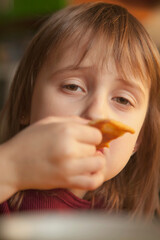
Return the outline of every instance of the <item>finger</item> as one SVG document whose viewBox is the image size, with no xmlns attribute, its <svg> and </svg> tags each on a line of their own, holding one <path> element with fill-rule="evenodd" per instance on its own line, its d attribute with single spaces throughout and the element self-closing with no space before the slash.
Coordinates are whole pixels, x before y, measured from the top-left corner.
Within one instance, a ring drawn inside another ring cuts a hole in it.
<svg viewBox="0 0 160 240">
<path fill-rule="evenodd" d="M 82 124 L 88 124 L 89 122 L 89 120 L 82 118 L 78 116 L 71 116 L 65 117 L 53 116 L 49 116 L 47 117 L 42 119 L 38 121 L 37 120 L 37 124 L 45 124 L 65 122 L 74 122 Z"/>
<path fill-rule="evenodd" d="M 97 150 L 96 151 L 96 146 L 94 145 L 87 144 L 78 142 L 74 142 L 72 145 L 72 149 L 74 158 L 80 158 L 93 156 L 95 155 Z"/>
<path fill-rule="evenodd" d="M 100 156 L 94 156 L 86 158 L 76 159 L 69 162 L 71 163 L 66 163 L 66 165 L 64 165 L 64 171 L 66 175 L 72 175 L 72 176 L 84 174 L 84 175 L 88 174 L 92 174 L 99 171 L 103 169 L 105 165 L 105 160 L 104 156 L 98 155 Z"/>
<path fill-rule="evenodd" d="M 77 140 L 84 143 L 98 145 L 102 140 L 102 134 L 99 129 L 92 127 L 88 125 L 76 125 L 75 123 L 74 131 L 74 135 Z"/>
<path fill-rule="evenodd" d="M 35 123 L 38 125 L 42 125 L 60 123 L 65 124 L 65 123 L 67 124 L 63 126 L 64 130 L 67 129 L 67 133 L 68 132 L 70 131 L 75 137 L 78 141 L 83 142 L 90 144 L 99 145 L 102 140 L 102 135 L 99 129 L 93 127 L 88 125 L 88 120 L 81 118 L 77 116 L 69 117 L 60 117 L 50 116 L 48 117 L 43 119 Z"/>
<path fill-rule="evenodd" d="M 102 172 L 103 171 L 99 171 L 95 173 L 90 175 L 85 175 L 73 176 L 70 180 L 70 184 L 72 188 L 77 188 L 85 190 L 89 191 L 87 190 L 94 190 L 101 186 L 104 183 L 105 179 L 104 181 L 104 176 Z"/>
</svg>

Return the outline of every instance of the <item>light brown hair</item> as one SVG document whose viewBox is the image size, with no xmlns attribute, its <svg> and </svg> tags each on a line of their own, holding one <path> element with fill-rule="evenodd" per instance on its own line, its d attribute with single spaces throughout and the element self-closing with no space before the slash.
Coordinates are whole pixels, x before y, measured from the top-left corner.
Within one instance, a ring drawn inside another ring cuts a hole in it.
<svg viewBox="0 0 160 240">
<path fill-rule="evenodd" d="M 158 51 L 143 27 L 126 9 L 116 5 L 104 3 L 88 3 L 63 9 L 50 17 L 35 36 L 29 46 L 21 61 L 14 78 L 10 91 L 9 97 L 1 114 L 0 125 L 0 139 L 1 143 L 7 140 L 16 134 L 24 128 L 20 123 L 20 118 L 25 114 L 30 115 L 32 95 L 37 76 L 42 66 L 52 52 L 57 62 L 69 48 L 73 48 L 82 50 L 77 52 L 77 62 L 75 62 L 75 67 L 83 60 L 94 42 L 101 37 L 103 39 L 102 44 L 104 62 L 108 56 L 112 55 L 115 61 L 117 68 L 126 79 L 130 74 L 141 79 L 150 89 L 150 96 L 148 109 L 143 127 L 140 134 L 141 139 L 139 147 L 137 151 L 131 158 L 125 168 L 114 178 L 106 182 L 98 189 L 85 195 L 85 199 L 92 200 L 93 204 L 101 203 L 101 207 L 111 211 L 119 212 L 124 211 L 136 216 L 141 215 L 152 217 L 155 213 L 159 214 L 159 184 L 160 162 L 160 59 Z M 11 200 L 17 200 L 16 195 Z"/>
</svg>

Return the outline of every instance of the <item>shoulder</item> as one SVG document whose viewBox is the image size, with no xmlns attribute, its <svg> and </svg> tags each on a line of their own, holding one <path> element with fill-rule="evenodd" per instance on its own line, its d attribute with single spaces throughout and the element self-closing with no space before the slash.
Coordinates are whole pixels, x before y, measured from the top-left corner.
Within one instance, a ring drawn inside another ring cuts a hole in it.
<svg viewBox="0 0 160 240">
<path fill-rule="evenodd" d="M 10 214 L 10 209 L 7 201 L 5 202 L 0 204 L 0 215 L 6 215 Z"/>
</svg>

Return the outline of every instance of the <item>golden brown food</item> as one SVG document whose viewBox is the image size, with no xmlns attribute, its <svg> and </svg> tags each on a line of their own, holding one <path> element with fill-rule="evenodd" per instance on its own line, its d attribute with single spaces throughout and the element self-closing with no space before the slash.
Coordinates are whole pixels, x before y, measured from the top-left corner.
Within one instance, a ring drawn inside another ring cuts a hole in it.
<svg viewBox="0 0 160 240">
<path fill-rule="evenodd" d="M 88 124 L 97 128 L 102 132 L 103 136 L 102 142 L 97 146 L 97 149 L 101 149 L 105 147 L 109 147 L 109 142 L 119 137 L 128 132 L 132 134 L 136 132 L 130 127 L 125 125 L 120 122 L 113 120 L 96 120 L 91 122 Z"/>
</svg>

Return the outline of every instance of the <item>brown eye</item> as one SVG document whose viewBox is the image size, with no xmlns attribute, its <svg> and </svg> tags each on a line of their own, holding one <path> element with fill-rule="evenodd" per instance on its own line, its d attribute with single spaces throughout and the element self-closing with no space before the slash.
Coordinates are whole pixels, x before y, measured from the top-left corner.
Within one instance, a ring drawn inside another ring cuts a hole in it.
<svg viewBox="0 0 160 240">
<path fill-rule="evenodd" d="M 129 100 L 125 99 L 127 98 L 120 97 L 117 97 L 113 99 L 118 103 L 125 105 L 132 105 Z"/>
<path fill-rule="evenodd" d="M 75 84 L 67 84 L 62 87 L 62 88 L 69 91 L 74 92 L 85 92 L 85 90 L 81 87 Z"/>
<path fill-rule="evenodd" d="M 73 91 L 77 91 L 79 87 L 78 85 L 73 84 L 70 84 L 63 86 L 63 88 Z"/>
</svg>

